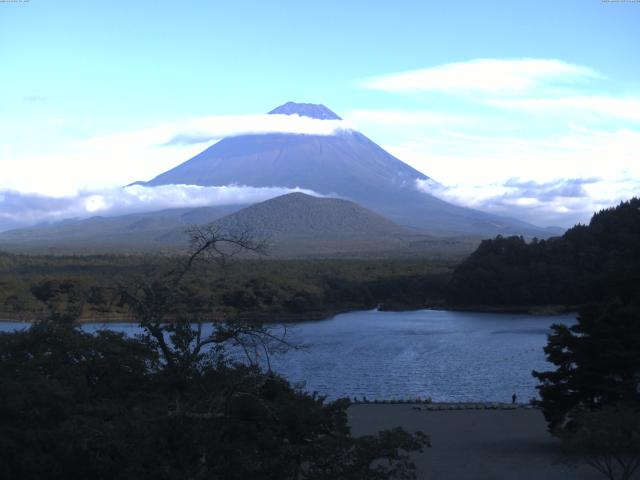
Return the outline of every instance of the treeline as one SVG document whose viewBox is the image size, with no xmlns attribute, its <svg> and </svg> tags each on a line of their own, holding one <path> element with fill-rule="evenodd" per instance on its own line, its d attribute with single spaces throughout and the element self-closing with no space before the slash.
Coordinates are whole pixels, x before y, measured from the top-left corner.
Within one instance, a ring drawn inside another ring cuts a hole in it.
<svg viewBox="0 0 640 480">
<path fill-rule="evenodd" d="M 527 242 L 521 237 L 500 237 L 483 241 L 476 251 L 455 269 L 448 287 L 448 302 L 457 305 L 534 305 L 551 304 L 580 305 L 617 299 L 625 303 L 640 297 L 640 199 L 634 198 L 613 208 L 603 210 L 593 215 L 589 225 L 578 225 L 568 230 L 562 237 Z"/>
<path fill-rule="evenodd" d="M 450 262 L 433 260 L 236 260 L 226 264 L 199 264 L 184 286 L 194 304 L 199 304 L 202 313 L 213 319 L 226 319 L 241 315 L 257 316 L 266 321 L 322 317 L 339 311 L 377 307 L 396 309 L 418 308 L 443 301 L 447 282 L 454 265 Z M 185 260 L 181 257 L 105 255 L 93 256 L 28 256 L 1 253 L 0 258 L 0 315 L 5 318 L 29 320 L 39 318 L 99 320 L 131 320 L 129 308 L 119 295 L 121 288 L 136 282 L 142 284 L 171 270 Z"/>
<path fill-rule="evenodd" d="M 312 259 L 300 260 L 262 259 L 238 259 L 226 264 L 197 264 L 194 273 L 183 285 L 193 305 L 199 305 L 200 313 L 212 319 L 227 319 L 245 315 L 254 316 L 263 321 L 275 321 L 320 318 L 342 311 L 380 307 L 384 309 L 411 309 L 437 305 L 462 306 L 503 306 L 580 305 L 618 299 L 624 303 L 640 296 L 640 199 L 635 198 L 616 207 L 596 213 L 588 225 L 577 225 L 558 238 L 527 241 L 521 237 L 500 237 L 483 241 L 474 253 L 457 266 L 454 260 L 431 259 Z M 65 256 L 43 255 L 19 255 L 0 253 L 0 318 L 30 320 L 40 318 L 98 320 L 133 320 L 129 307 L 118 294 L 124 286 L 160 277 L 184 261 L 185 257 L 126 255 Z"/>
</svg>

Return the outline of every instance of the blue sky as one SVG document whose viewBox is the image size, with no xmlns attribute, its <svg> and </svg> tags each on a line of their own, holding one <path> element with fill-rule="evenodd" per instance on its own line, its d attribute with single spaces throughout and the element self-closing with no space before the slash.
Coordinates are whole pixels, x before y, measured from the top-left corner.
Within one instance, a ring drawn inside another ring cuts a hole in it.
<svg viewBox="0 0 640 480">
<path fill-rule="evenodd" d="M 102 195 L 107 209 L 111 198 L 105 191 L 139 179 L 147 179 L 183 161 L 238 125 L 238 131 L 261 129 L 265 119 L 257 115 L 289 100 L 323 103 L 344 117 L 348 126 L 362 131 L 375 141 L 443 185 L 434 193 L 446 199 L 500 213 L 514 214 L 536 223 L 569 225 L 577 220 L 588 220 L 590 212 L 638 192 L 640 184 L 640 74 L 640 3 L 591 0 L 518 2 L 340 1 L 202 1 L 79 2 L 33 0 L 21 3 L 0 3 L 0 164 L 3 172 L 0 189 L 16 198 L 35 194 L 80 198 L 76 209 L 55 213 L 80 215 L 89 196 Z M 210 134 L 208 143 L 161 147 L 162 139 L 193 130 Z M 10 217 L 15 204 L 0 203 L 0 216 Z"/>
</svg>

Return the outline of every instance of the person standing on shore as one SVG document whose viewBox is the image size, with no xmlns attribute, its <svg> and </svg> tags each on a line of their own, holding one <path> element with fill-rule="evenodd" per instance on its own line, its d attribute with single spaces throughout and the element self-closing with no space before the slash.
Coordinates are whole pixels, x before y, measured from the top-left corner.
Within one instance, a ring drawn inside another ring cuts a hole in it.
<svg viewBox="0 0 640 480">
<path fill-rule="evenodd" d="M 515 404 L 517 399 L 516 393 L 513 393 L 512 398 L 512 404 Z"/>
</svg>

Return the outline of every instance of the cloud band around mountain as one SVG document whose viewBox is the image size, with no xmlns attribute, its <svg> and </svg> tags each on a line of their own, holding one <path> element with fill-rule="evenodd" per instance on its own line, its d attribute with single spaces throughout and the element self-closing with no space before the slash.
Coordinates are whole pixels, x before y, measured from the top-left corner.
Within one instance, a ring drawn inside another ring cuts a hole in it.
<svg viewBox="0 0 640 480">
<path fill-rule="evenodd" d="M 296 115 L 272 114 L 256 114 L 254 115 L 237 115 L 204 117 L 173 125 L 172 128 L 175 133 L 164 144 L 169 145 L 181 145 L 207 142 L 219 138 L 250 134 L 287 133 L 325 136 L 333 135 L 352 128 L 348 121 L 340 120 L 322 120 Z"/>
<path fill-rule="evenodd" d="M 18 192 L 9 190 L 0 191 L 0 230 L 72 218 L 85 218 L 98 215 L 109 216 L 176 208 L 194 208 L 208 206 L 252 204 L 292 192 L 300 192 L 316 196 L 321 196 L 313 191 L 297 188 L 273 187 L 261 188 L 237 185 L 206 187 L 191 185 L 166 185 L 154 187 L 148 187 L 140 185 L 132 185 L 127 187 L 96 191 L 84 191 L 72 196 L 56 197 Z"/>
<path fill-rule="evenodd" d="M 563 178 L 542 182 L 512 178 L 505 181 L 491 184 L 474 185 L 466 184 L 447 186 L 428 181 L 416 180 L 417 189 L 452 203 L 481 209 L 488 212 L 520 219 L 543 227 L 552 226 L 569 227 L 577 223 L 585 223 L 594 212 L 628 199 L 634 195 L 639 185 L 636 180 L 620 178 L 614 181 L 595 177 L 585 178 Z"/>
</svg>

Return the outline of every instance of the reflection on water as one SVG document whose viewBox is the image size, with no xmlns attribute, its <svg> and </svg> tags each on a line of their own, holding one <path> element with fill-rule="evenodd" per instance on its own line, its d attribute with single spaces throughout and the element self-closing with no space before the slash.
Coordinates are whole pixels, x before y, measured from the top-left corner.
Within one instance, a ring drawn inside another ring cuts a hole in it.
<svg viewBox="0 0 640 480">
<path fill-rule="evenodd" d="M 305 389 L 333 398 L 343 396 L 376 399 L 431 397 L 436 401 L 510 401 L 512 393 L 516 393 L 520 401 L 526 401 L 536 395 L 535 382 L 530 371 L 550 369 L 550 365 L 545 362 L 543 350 L 549 326 L 554 323 L 575 323 L 575 315 L 544 316 L 423 310 L 408 312 L 383 312 L 375 311 L 355 312 L 339 315 L 329 320 L 300 323 L 287 326 L 288 341 L 309 345 L 307 349 L 291 351 L 271 359 L 273 369 L 294 382 L 305 382 Z M 140 332 L 138 327 L 130 324 L 93 325 L 82 327 L 91 332 L 104 327 L 133 334 Z M 0 323 L 0 330 L 24 328 L 24 324 Z"/>
</svg>

